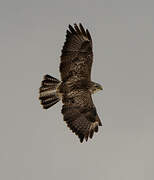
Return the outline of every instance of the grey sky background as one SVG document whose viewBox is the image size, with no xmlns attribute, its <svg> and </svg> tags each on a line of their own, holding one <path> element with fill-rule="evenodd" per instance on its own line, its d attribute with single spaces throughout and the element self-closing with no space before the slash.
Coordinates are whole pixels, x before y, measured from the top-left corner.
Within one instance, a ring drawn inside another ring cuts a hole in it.
<svg viewBox="0 0 154 180">
<path fill-rule="evenodd" d="M 2 0 L 0 3 L 0 77 L 1 88 L 0 99 L 1 112 L 0 123 L 0 179 L 5 180 L 57 180 L 62 179 L 67 180 L 71 179 L 78 180 L 91 180 L 95 179 L 100 180 L 153 180 L 154 176 L 154 145 L 153 141 L 154 133 L 153 129 L 154 123 L 154 61 L 153 57 L 154 41 L 154 1 L 146 0 L 104 0 L 86 1 L 37 0 Z M 65 38 L 65 34 L 68 24 L 72 24 L 82 22 L 84 26 L 90 30 L 93 39 L 94 53 L 94 62 L 92 70 L 92 77 L 94 81 L 101 83 L 104 87 L 104 91 L 96 94 L 93 97 L 99 115 L 102 120 L 104 125 L 94 137 L 86 143 L 80 144 L 78 139 L 67 127 L 61 114 L 61 102 L 57 104 L 47 111 L 43 110 L 40 105 L 38 99 L 38 90 L 43 75 L 48 73 L 58 78 L 60 77 L 59 70 L 59 58 Z"/>
</svg>

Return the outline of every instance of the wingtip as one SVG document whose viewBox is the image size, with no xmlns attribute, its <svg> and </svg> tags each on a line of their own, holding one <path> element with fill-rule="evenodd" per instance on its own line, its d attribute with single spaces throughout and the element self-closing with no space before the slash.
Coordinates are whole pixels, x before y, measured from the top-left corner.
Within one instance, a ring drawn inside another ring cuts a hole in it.
<svg viewBox="0 0 154 180">
<path fill-rule="evenodd" d="M 80 21 L 79 26 L 82 26 L 82 23 Z"/>
<path fill-rule="evenodd" d="M 89 29 L 86 29 L 86 33 L 89 40 L 92 40 L 90 33 L 88 30 Z"/>
<path fill-rule="evenodd" d="M 89 136 L 92 140 L 92 138 L 94 134 L 94 130 L 92 129 L 90 132 Z"/>
<path fill-rule="evenodd" d="M 80 142 L 83 143 L 84 137 L 78 137 L 80 138 Z"/>
<path fill-rule="evenodd" d="M 96 126 L 94 130 L 96 131 L 94 132 L 98 132 L 98 126 Z"/>
</svg>

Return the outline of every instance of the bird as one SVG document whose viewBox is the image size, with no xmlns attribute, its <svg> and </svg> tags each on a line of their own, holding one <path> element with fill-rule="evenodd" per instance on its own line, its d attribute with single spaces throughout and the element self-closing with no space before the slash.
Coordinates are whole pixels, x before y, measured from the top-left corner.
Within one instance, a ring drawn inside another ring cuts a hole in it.
<svg viewBox="0 0 154 180">
<path fill-rule="evenodd" d="M 92 138 L 95 132 L 98 132 L 98 127 L 102 125 L 101 121 L 99 117 L 95 106 L 92 99 L 92 95 L 98 91 L 104 89 L 101 85 L 91 80 L 91 71 L 93 60 L 93 48 L 92 39 L 89 30 L 84 28 L 80 22 L 78 25 L 75 22 L 73 25 L 69 25 L 66 34 L 66 38 L 63 47 L 61 51 L 59 71 L 61 76 L 61 81 L 50 75 L 45 75 L 41 83 L 41 87 L 39 89 L 39 98 L 40 102 L 44 109 L 48 109 L 55 104 L 61 100 L 63 104 L 61 112 L 63 115 L 63 119 L 66 123 L 70 130 L 77 135 L 81 143 L 88 140 L 88 138 Z"/>
</svg>

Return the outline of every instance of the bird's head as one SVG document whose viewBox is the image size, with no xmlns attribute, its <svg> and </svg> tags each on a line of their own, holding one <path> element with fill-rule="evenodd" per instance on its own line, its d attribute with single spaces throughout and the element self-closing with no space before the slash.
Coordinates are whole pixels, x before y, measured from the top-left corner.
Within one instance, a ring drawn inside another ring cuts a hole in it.
<svg viewBox="0 0 154 180">
<path fill-rule="evenodd" d="M 103 90 L 103 88 L 100 84 L 93 82 L 92 81 L 92 85 L 90 89 L 91 93 L 93 94 L 101 90 Z"/>
</svg>

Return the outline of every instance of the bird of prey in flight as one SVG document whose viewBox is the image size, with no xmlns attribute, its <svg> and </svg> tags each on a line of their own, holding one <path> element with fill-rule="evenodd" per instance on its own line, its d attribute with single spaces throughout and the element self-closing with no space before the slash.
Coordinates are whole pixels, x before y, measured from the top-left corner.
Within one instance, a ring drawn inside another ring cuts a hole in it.
<svg viewBox="0 0 154 180">
<path fill-rule="evenodd" d="M 70 24 L 66 33 L 66 39 L 62 49 L 60 60 L 60 66 L 59 68 L 61 76 L 61 81 L 49 75 L 45 75 L 42 81 L 41 86 L 39 90 L 39 98 L 42 105 L 44 109 L 48 109 L 62 99 L 63 104 L 61 113 L 62 112 L 64 119 L 68 126 L 79 138 L 81 143 L 85 138 L 86 142 L 88 139 L 93 137 L 94 132 L 98 132 L 98 126 L 103 126 L 99 118 L 94 104 L 92 100 L 92 94 L 99 90 L 103 89 L 101 85 L 92 81 L 91 78 L 91 69 L 93 61 L 92 39 L 88 29 L 85 30 L 81 23 L 79 25 L 75 24 L 72 27 Z"/>
</svg>

